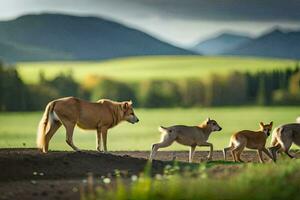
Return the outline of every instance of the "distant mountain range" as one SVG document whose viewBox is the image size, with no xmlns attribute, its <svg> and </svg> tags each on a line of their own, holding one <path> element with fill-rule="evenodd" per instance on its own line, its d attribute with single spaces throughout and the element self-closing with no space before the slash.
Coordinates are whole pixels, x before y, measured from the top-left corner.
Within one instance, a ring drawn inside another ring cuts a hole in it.
<svg viewBox="0 0 300 200">
<path fill-rule="evenodd" d="M 230 55 L 247 56 L 270 57 L 283 58 L 296 59 L 300 59 L 300 31 L 289 31 L 276 28 L 271 31 L 260 36 L 256 38 L 252 38 L 245 36 L 236 34 L 224 33 L 218 36 L 199 43 L 190 49 L 200 53 L 211 55 Z"/>
<path fill-rule="evenodd" d="M 131 56 L 156 55 L 193 55 L 197 54 L 214 55 L 228 55 L 247 56 L 270 57 L 300 59 L 300 31 L 288 31 L 277 28 L 256 38 L 252 38 L 244 35 L 233 33 L 225 33 L 201 42 L 190 49 L 184 49 L 162 41 L 143 32 L 105 19 L 94 17 L 83 17 L 58 14 L 41 14 L 39 15 L 26 15 L 10 21 L 0 21 L 0 59 L 7 62 L 30 61 L 65 60 L 99 60 Z"/>
<path fill-rule="evenodd" d="M 251 38 L 246 36 L 239 35 L 234 33 L 224 33 L 215 37 L 211 38 L 199 43 L 193 47 L 191 49 L 199 53 L 202 53 L 208 55 L 222 54 L 223 53 L 232 50 L 242 44 L 251 40 Z"/>
<path fill-rule="evenodd" d="M 174 46 L 168 43 L 159 40 L 145 33 L 108 20 L 94 17 L 82 17 L 57 14 L 43 14 L 39 15 L 26 15 L 13 20 L 0 22 L 0 58 L 7 62 L 26 61 L 61 60 L 97 60 L 131 56 L 152 55 L 191 55 L 195 54 L 194 52 Z"/>
</svg>

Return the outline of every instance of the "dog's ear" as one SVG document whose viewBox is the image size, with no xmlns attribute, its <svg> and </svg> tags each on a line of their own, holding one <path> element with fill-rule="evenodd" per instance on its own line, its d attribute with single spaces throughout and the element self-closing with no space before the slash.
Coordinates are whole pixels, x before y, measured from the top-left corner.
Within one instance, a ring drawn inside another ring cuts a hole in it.
<svg viewBox="0 0 300 200">
<path fill-rule="evenodd" d="M 270 126 L 273 126 L 273 121 L 271 121 L 270 124 Z"/>
<path fill-rule="evenodd" d="M 129 102 L 128 100 L 128 104 L 131 106 L 133 103 L 131 99 Z"/>
<path fill-rule="evenodd" d="M 260 122 L 259 124 L 262 128 L 264 126 L 263 122 Z"/>
<path fill-rule="evenodd" d="M 129 106 L 130 106 L 128 102 L 124 102 L 122 106 L 122 107 L 124 110 L 128 110 Z"/>
<path fill-rule="evenodd" d="M 208 124 L 210 120 L 210 118 L 209 116 L 206 120 L 206 124 Z"/>
</svg>

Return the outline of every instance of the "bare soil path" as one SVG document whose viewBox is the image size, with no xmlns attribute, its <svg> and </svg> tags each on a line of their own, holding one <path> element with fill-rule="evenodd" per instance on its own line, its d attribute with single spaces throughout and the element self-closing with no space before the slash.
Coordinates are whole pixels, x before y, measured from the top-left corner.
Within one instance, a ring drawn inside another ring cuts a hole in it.
<svg viewBox="0 0 300 200">
<path fill-rule="evenodd" d="M 80 199 L 80 187 L 86 183 L 87 174 L 91 172 L 97 181 L 101 184 L 101 177 L 111 177 L 113 180 L 116 168 L 121 174 L 121 176 L 128 177 L 141 173 L 144 169 L 147 163 L 147 159 L 149 155 L 149 151 L 122 151 L 106 153 L 101 153 L 94 151 L 73 152 L 69 151 L 52 151 L 47 154 L 43 154 L 35 149 L 16 148 L 18 149 L 0 149 L 0 199 L 67 199 Z M 181 165 L 191 165 L 187 163 L 188 151 L 169 152 L 171 151 L 159 151 L 155 160 L 152 164 L 152 174 L 161 174 L 167 164 L 171 164 L 173 160 L 179 161 Z M 239 171 L 242 165 L 234 165 L 222 164 L 223 156 L 221 151 L 215 151 L 212 163 L 219 164 L 208 170 L 208 173 L 215 177 L 221 177 L 230 175 Z M 247 162 L 258 162 L 256 152 L 247 151 L 242 154 L 242 158 Z M 195 155 L 195 163 L 206 162 L 206 157 L 209 152 L 199 151 Z"/>
</svg>

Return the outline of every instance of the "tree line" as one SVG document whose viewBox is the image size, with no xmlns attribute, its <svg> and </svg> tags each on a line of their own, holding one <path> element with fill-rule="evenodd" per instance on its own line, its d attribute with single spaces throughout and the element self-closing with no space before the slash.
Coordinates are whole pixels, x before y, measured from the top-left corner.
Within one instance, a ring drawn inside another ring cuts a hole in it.
<svg viewBox="0 0 300 200">
<path fill-rule="evenodd" d="M 207 106 L 248 105 L 300 105 L 300 70 L 298 65 L 285 69 L 269 71 L 262 71 L 253 73 L 247 72 L 233 72 L 226 75 L 212 74 L 207 81 L 195 78 L 184 79 L 175 81 L 167 80 L 147 80 L 136 83 L 129 83 L 93 75 L 88 76 L 80 83 L 76 82 L 72 75 L 72 71 L 66 74 L 61 74 L 50 80 L 46 79 L 42 71 L 40 74 L 38 84 L 27 84 L 22 81 L 16 69 L 12 67 L 5 67 L 0 62 L 0 111 L 27 111 L 44 109 L 45 105 L 50 101 L 54 99 L 66 96 L 74 96 L 88 100 L 95 101 L 101 98 L 109 98 L 117 101 L 132 100 L 136 107 L 156 108 L 159 107 L 184 107 Z"/>
</svg>

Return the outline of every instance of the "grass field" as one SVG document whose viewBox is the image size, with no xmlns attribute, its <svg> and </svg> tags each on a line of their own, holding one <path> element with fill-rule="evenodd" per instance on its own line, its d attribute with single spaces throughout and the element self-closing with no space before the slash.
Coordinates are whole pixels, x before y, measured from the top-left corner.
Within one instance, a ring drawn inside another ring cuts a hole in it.
<svg viewBox="0 0 300 200">
<path fill-rule="evenodd" d="M 138 57 L 119 59 L 101 62 L 32 62 L 18 63 L 17 68 L 23 80 L 28 83 L 35 83 L 38 81 L 40 70 L 44 71 L 46 78 L 50 78 L 54 77 L 60 73 L 65 73 L 72 71 L 74 76 L 77 81 L 80 81 L 90 74 L 94 75 L 105 76 L 125 81 L 138 81 L 148 79 L 171 79 L 192 78 L 190 77 L 205 79 L 212 73 L 225 74 L 235 70 L 242 71 L 248 71 L 253 72 L 261 70 L 265 70 L 280 69 L 295 66 L 296 62 L 291 60 L 277 59 L 250 58 L 234 57 L 221 57 L 199 56 L 154 56 L 152 57 Z"/>
<path fill-rule="evenodd" d="M 241 200 L 239 199 L 247 200 L 298 199 L 300 178 L 299 167 L 300 163 L 299 160 L 288 160 L 281 161 L 276 164 L 254 165 L 250 165 L 244 166 L 238 175 L 228 175 L 224 177 L 212 177 L 207 173 L 209 166 L 205 164 L 200 165 L 199 170 L 186 170 L 180 173 L 178 164 L 165 170 L 165 174 L 157 176 L 153 178 L 142 174 L 138 179 L 129 183 L 120 178 L 116 181 L 116 186 L 113 187 L 108 184 L 98 187 L 94 190 L 90 189 L 86 189 L 82 199 L 87 200 L 103 199 L 122 200 L 141 200 L 166 199 L 179 200 L 212 199 L 217 200 L 222 199 Z M 93 182 L 90 177 L 87 188 L 93 188 Z M 218 166 L 232 165 L 232 163 L 217 163 Z"/>
<path fill-rule="evenodd" d="M 275 127 L 283 123 L 294 122 L 299 113 L 299 107 L 238 107 L 236 108 L 230 107 L 224 108 L 204 108 L 182 109 L 137 109 L 136 113 L 140 120 L 139 124 L 133 125 L 125 122 L 111 130 L 108 137 L 108 146 L 109 150 L 149 150 L 152 143 L 159 141 L 160 135 L 156 128 L 160 125 L 167 126 L 177 124 L 195 125 L 202 121 L 207 117 L 215 118 L 224 129 L 220 132 L 216 132 L 210 136 L 209 141 L 213 143 L 216 149 L 221 149 L 228 145 L 230 135 L 236 130 L 247 129 L 258 129 L 258 124 L 260 121 L 267 122 L 274 121 Z M 7 147 L 22 147 L 26 144 L 26 147 L 35 147 L 36 128 L 39 120 L 42 114 L 41 112 L 35 112 L 31 113 L 0 113 L 0 148 Z M 74 139 L 77 146 L 83 149 L 95 150 L 95 131 L 84 131 L 76 128 Z M 65 141 L 65 131 L 61 127 L 54 137 L 50 145 L 50 149 L 63 150 L 70 150 Z M 188 150 L 188 148 L 177 144 L 175 144 L 165 150 Z M 206 150 L 207 148 L 202 147 L 201 150 Z"/>
</svg>

